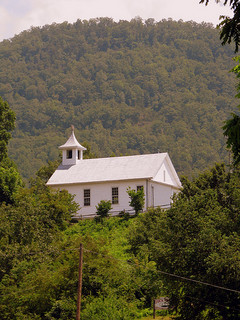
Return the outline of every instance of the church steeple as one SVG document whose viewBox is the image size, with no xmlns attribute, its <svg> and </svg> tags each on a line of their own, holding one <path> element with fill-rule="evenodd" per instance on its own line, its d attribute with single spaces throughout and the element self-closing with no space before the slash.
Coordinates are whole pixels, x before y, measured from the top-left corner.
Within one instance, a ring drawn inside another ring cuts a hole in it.
<svg viewBox="0 0 240 320">
<path fill-rule="evenodd" d="M 87 149 L 81 145 L 77 140 L 74 133 L 74 127 L 72 124 L 71 129 L 72 127 L 72 131 L 71 135 L 65 144 L 62 145 L 58 148 L 63 151 L 62 160 L 62 165 L 74 165 L 78 163 L 79 161 L 83 160 L 83 151 Z"/>
</svg>

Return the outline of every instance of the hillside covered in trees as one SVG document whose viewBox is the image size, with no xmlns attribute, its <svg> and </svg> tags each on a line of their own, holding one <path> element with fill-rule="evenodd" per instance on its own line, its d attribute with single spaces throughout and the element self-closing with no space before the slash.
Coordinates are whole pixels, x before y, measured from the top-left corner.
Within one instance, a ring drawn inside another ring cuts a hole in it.
<svg viewBox="0 0 240 320">
<path fill-rule="evenodd" d="M 232 47 L 222 47 L 219 38 L 219 32 L 208 24 L 167 20 L 156 22 L 151 19 L 144 22 L 139 18 L 128 21 L 115 22 L 107 17 L 86 21 L 78 21 L 72 24 L 67 23 L 47 25 L 41 28 L 33 28 L 0 43 L 0 94 L 11 106 L 17 116 L 16 127 L 9 148 L 9 155 L 17 164 L 24 178 L 29 178 L 48 160 L 55 160 L 58 156 L 58 146 L 66 141 L 71 123 L 76 127 L 76 135 L 80 143 L 86 141 L 97 156 L 163 152 L 168 151 L 178 173 L 190 176 L 208 167 L 218 160 L 227 162 L 228 156 L 222 131 L 223 121 L 227 119 L 236 104 L 234 97 L 235 76 L 228 72 L 234 65 Z"/>
</svg>

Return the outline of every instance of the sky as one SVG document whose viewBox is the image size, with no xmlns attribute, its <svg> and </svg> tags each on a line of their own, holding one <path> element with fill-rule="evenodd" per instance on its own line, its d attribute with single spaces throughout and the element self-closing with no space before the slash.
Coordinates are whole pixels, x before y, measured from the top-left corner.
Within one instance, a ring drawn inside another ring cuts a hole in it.
<svg viewBox="0 0 240 320">
<path fill-rule="evenodd" d="M 209 5 L 199 4 L 199 0 L 0 0 L 0 41 L 11 38 L 17 34 L 32 27 L 42 26 L 46 24 L 59 23 L 66 21 L 72 23 L 79 19 L 84 20 L 88 20 L 92 18 L 103 17 L 107 17 L 112 18 L 116 21 L 123 20 L 130 20 L 138 16 L 145 20 L 149 18 L 153 18 L 157 21 L 170 18 L 174 20 L 179 20 L 188 21 L 192 20 L 199 23 L 203 22 L 209 22 L 215 25 L 218 24 L 220 15 L 224 15 L 233 16 L 229 7 L 221 4 L 216 4 L 214 0 L 210 0 Z"/>
</svg>

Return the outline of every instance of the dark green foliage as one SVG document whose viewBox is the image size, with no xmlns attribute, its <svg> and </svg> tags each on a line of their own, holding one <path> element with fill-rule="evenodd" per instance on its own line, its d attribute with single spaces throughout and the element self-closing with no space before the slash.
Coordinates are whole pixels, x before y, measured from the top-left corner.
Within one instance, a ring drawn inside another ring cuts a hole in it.
<svg viewBox="0 0 240 320">
<path fill-rule="evenodd" d="M 109 215 L 109 211 L 112 209 L 111 202 L 110 200 L 106 201 L 105 200 L 101 200 L 99 204 L 96 207 L 97 210 L 96 213 L 97 214 L 96 221 L 102 221 L 102 219 L 108 217 Z"/>
<path fill-rule="evenodd" d="M 208 167 L 216 161 L 227 160 L 227 153 L 224 148 L 225 140 L 222 134 L 222 122 L 233 109 L 233 99 L 234 75 L 227 72 L 233 67 L 231 47 L 221 47 L 218 31 L 208 24 L 188 23 L 164 20 L 159 22 L 150 19 L 144 22 L 140 19 L 115 22 L 111 19 L 103 18 L 86 21 L 78 21 L 73 24 L 64 23 L 32 29 L 0 44 L 0 92 L 11 105 L 18 118 L 18 123 L 9 147 L 9 154 L 16 162 L 25 179 L 29 179 L 43 165 L 58 158 L 58 146 L 64 143 L 70 134 L 70 125 L 74 124 L 76 136 L 80 143 L 86 141 L 92 148 L 90 153 L 101 157 L 110 156 L 113 152 L 116 156 L 144 153 L 168 152 L 178 172 L 189 176 Z"/>
<path fill-rule="evenodd" d="M 42 188 L 37 188 L 36 186 L 28 190 L 24 189 L 20 190 L 15 197 L 15 202 L 14 206 L 8 205 L 9 206 L 3 205 L 0 207 L 1 215 L 1 231 L 2 229 L 1 240 L 6 239 L 6 245 L 16 244 L 23 245 L 30 245 L 36 241 L 37 241 L 40 236 L 42 243 L 45 237 L 48 238 L 48 234 L 51 234 L 52 230 L 64 230 L 68 225 L 72 215 L 75 213 L 78 207 L 76 203 L 73 202 L 73 196 L 64 191 L 51 191 L 48 187 Z"/>
<path fill-rule="evenodd" d="M 109 295 L 109 296 L 105 298 L 99 297 L 92 300 L 87 306 L 82 313 L 81 319 L 86 320 L 100 320 L 104 319 L 109 320 L 132 320 L 136 319 L 137 313 L 137 309 L 135 304 L 129 305 L 123 297 L 118 297 L 113 295 Z"/>
<path fill-rule="evenodd" d="M 129 194 L 130 200 L 129 204 L 135 211 L 135 213 L 136 215 L 143 210 L 144 205 L 145 201 L 145 197 L 143 188 L 140 188 L 140 189 L 136 191 L 133 189 L 131 189 L 130 186 L 127 190 L 128 196 Z"/>
<path fill-rule="evenodd" d="M 145 215 L 141 215 L 135 223 L 130 234 L 130 241 L 133 252 L 137 254 L 143 251 L 149 255 L 149 259 L 155 261 L 159 270 L 173 274 L 239 291 L 240 281 L 240 274 L 239 270 L 240 256 L 239 252 L 240 238 L 240 173 L 237 169 L 232 173 L 226 172 L 224 165 L 216 165 L 214 168 L 202 174 L 191 182 L 186 178 L 182 180 L 183 190 L 174 201 L 171 209 L 164 212 L 155 209 Z M 239 294 L 216 288 L 179 279 L 166 275 L 161 277 L 164 282 L 164 286 L 169 297 L 172 305 L 179 313 L 179 319 L 210 319 L 227 320 L 238 319 L 240 307 Z"/>
<path fill-rule="evenodd" d="M 15 165 L 9 158 L 5 158 L 0 164 L 0 203 L 4 202 L 8 204 L 13 204 L 15 200 L 15 197 L 20 188 L 23 186 L 22 180 L 18 171 Z"/>
<path fill-rule="evenodd" d="M 227 138 L 227 147 L 231 150 L 233 155 L 234 165 L 237 165 L 240 161 L 240 118 L 238 114 L 234 113 L 232 113 L 232 117 L 229 119 L 225 121 L 225 124 L 223 128 L 224 132 L 224 134 Z M 239 64 L 232 69 L 232 70 L 236 75 L 236 76 L 239 80 L 240 76 L 240 64 L 239 66 L 240 57 L 236 57 L 235 59 L 238 63 Z M 238 92 L 236 96 L 238 98 L 240 98 L 240 84 L 238 84 L 237 89 Z M 240 108 L 238 105 L 238 109 Z"/>
<path fill-rule="evenodd" d="M 53 279 L 47 280 L 49 272 L 45 266 L 50 266 L 59 254 L 58 242 L 60 238 L 60 234 L 69 224 L 72 214 L 76 213 L 78 207 L 73 201 L 73 197 L 65 191 L 56 192 L 37 184 L 30 189 L 22 189 L 16 194 L 14 205 L 8 205 L 2 204 L 0 207 L 0 217 L 1 221 L 0 230 L 0 301 L 1 319 L 48 319 L 42 316 L 43 310 L 49 309 L 51 305 L 51 301 L 55 296 L 54 294 Z M 15 296 L 16 290 L 18 291 L 16 300 Z"/>
<path fill-rule="evenodd" d="M 22 246 L 22 251 L 9 250 L 3 258 L 13 259 L 8 263 L 9 268 L 3 275 L 0 285 L 0 301 L 1 319 L 6 320 L 35 319 L 48 320 L 59 319 L 64 320 L 75 319 L 76 313 L 79 243 L 82 242 L 84 251 L 82 311 L 81 319 L 136 319 L 141 318 L 141 308 L 151 305 L 151 297 L 158 294 L 161 287 L 161 282 L 156 280 L 156 267 L 154 263 L 145 261 L 141 263 L 127 252 L 128 244 L 126 240 L 126 234 L 130 221 L 117 218 L 105 219 L 101 225 L 92 220 L 84 220 L 68 228 L 59 236 L 54 229 L 46 229 L 33 218 L 32 225 L 37 232 L 31 235 L 33 242 L 30 249 L 29 240 L 26 246 Z M 28 232 L 20 235 L 28 237 Z M 5 268 L 5 264 L 1 262 L 1 267 Z M 24 215 L 23 220 L 28 220 Z M 45 237 L 50 234 L 50 238 Z M 0 252 L 0 257 L 4 256 Z"/>
<path fill-rule="evenodd" d="M 0 162 L 5 158 L 7 157 L 7 148 L 8 142 L 11 137 L 11 133 L 10 132 L 14 129 L 15 123 L 15 116 L 14 112 L 10 109 L 8 104 L 5 100 L 4 102 L 1 96 L 0 98 Z"/>
<path fill-rule="evenodd" d="M 38 178 L 44 183 L 46 183 L 55 171 L 60 164 L 61 162 L 61 157 L 58 158 L 60 159 L 53 161 L 49 161 L 47 165 L 45 166 L 43 166 L 37 171 L 36 176 L 37 180 Z"/>
<path fill-rule="evenodd" d="M 85 141 L 82 143 L 80 144 L 85 147 L 87 150 L 84 151 L 84 159 L 88 159 L 97 158 L 97 155 L 93 152 L 91 151 L 91 147 L 89 143 Z"/>
<path fill-rule="evenodd" d="M 224 132 L 224 134 L 227 138 L 227 146 L 232 152 L 234 160 L 234 165 L 238 164 L 240 161 L 240 117 L 237 115 L 233 113 L 232 114 L 232 118 L 227 120 L 223 128 Z"/>
<path fill-rule="evenodd" d="M 228 17 L 223 17 L 225 16 L 219 17 L 224 20 L 219 24 L 219 27 L 222 27 L 220 37 L 223 41 L 222 40 L 222 44 L 230 43 L 233 41 L 235 44 L 235 52 L 237 52 L 239 47 L 240 39 L 240 31 L 239 27 L 240 19 L 240 0 L 224 0 L 224 5 L 230 4 L 229 5 L 234 14 L 232 18 Z M 240 161 L 240 141 L 239 137 L 240 133 L 240 119 L 238 115 L 232 112 L 232 118 L 227 120 L 223 128 L 224 134 L 227 138 L 227 147 L 231 149 L 232 153 L 233 153 L 234 165 L 237 165 Z M 239 65 L 237 65 L 232 71 L 236 73 L 236 74 L 239 79 Z M 200 0 L 200 3 L 204 3 L 207 5 L 209 2 L 209 0 Z M 237 97 L 240 97 L 239 91 L 240 85 L 238 85 L 238 92 Z M 234 59 L 239 62 L 239 57 Z M 219 2 L 218 0 L 215 2 Z"/>
<path fill-rule="evenodd" d="M 134 220 L 130 228 L 129 235 L 129 241 L 131 245 L 131 251 L 136 255 L 142 253 L 143 256 L 149 257 L 150 260 L 154 260 L 153 256 L 153 252 L 150 251 L 150 246 L 154 244 L 152 242 L 160 238 L 164 229 L 163 225 L 165 221 L 165 211 L 163 211 L 159 208 L 156 209 L 150 209 L 145 213 Z"/>
<path fill-rule="evenodd" d="M 222 44 L 230 43 L 233 41 L 235 44 L 235 52 L 239 51 L 238 50 L 239 45 L 240 41 L 240 32 L 239 28 L 240 18 L 240 1 L 238 0 L 224 0 L 224 5 L 225 5 L 229 4 L 230 7 L 233 12 L 233 16 L 232 18 L 224 16 L 221 17 L 222 21 L 219 25 L 221 28 L 220 38 L 222 39 Z M 200 3 L 204 3 L 207 5 L 209 2 L 209 0 L 200 0 Z M 218 0 L 216 0 L 216 2 L 221 2 Z"/>
<path fill-rule="evenodd" d="M 7 146 L 11 135 L 10 131 L 14 130 L 15 122 L 15 114 L 10 108 L 7 102 L 0 97 L 0 206 L 4 202 L 10 204 L 14 203 L 15 197 L 19 189 L 19 188 L 23 186 L 22 180 L 14 162 L 9 159 L 7 155 Z"/>
</svg>

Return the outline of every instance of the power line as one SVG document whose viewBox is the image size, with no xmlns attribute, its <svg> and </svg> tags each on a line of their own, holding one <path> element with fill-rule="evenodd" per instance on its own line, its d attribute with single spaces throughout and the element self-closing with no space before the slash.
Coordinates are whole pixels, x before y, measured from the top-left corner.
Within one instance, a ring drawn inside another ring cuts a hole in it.
<svg viewBox="0 0 240 320">
<path fill-rule="evenodd" d="M 156 270 L 157 273 L 166 274 L 166 275 L 182 279 L 182 280 L 191 281 L 195 283 L 196 283 L 209 286 L 220 289 L 229 291 L 240 294 L 240 291 L 232 289 L 227 288 L 225 287 L 219 286 L 204 282 L 185 277 L 180 276 L 170 273 L 158 270 Z M 205 300 L 189 296 L 184 296 L 191 299 L 206 303 L 206 304 L 224 308 L 228 309 L 229 307 L 230 306 L 215 303 Z M 107 257 L 110 259 L 118 260 L 119 261 L 123 261 L 136 266 L 139 267 L 139 265 L 133 262 L 125 261 L 127 260 L 120 259 L 102 254 L 103 253 L 95 252 L 90 250 L 84 249 L 85 251 L 90 252 L 94 254 L 100 254 L 105 257 Z M 238 309 L 234 307 L 231 306 L 231 309 L 235 311 L 240 311 L 240 309 Z"/>
<path fill-rule="evenodd" d="M 199 280 L 195 280 L 191 278 L 186 277 L 160 270 L 156 270 L 157 273 L 163 274 L 172 277 L 191 282 L 211 287 L 235 293 L 240 294 L 239 290 L 232 289 L 222 286 L 217 285 Z M 64 251 L 76 251 L 80 249 L 78 248 L 64 248 L 66 249 L 61 249 L 57 250 L 33 252 L 22 254 L 21 253 L 17 254 L 18 253 L 7 255 L 3 255 L 2 253 L 0 254 L 6 258 L 9 257 L 12 257 L 20 255 L 33 255 L 40 254 L 40 253 L 44 254 L 49 253 L 47 254 L 52 254 L 54 253 L 59 255 Z M 134 265 L 139 267 L 139 265 L 133 262 L 128 261 L 124 259 L 121 259 L 106 255 L 100 252 L 97 252 L 89 250 L 84 248 L 84 251 L 99 255 L 99 254 L 102 256 L 110 259 L 128 263 L 129 264 Z"/>
<path fill-rule="evenodd" d="M 157 273 L 159 273 L 167 275 L 172 277 L 179 278 L 179 279 L 204 285 L 220 289 L 236 293 L 240 294 L 240 291 L 228 288 L 221 286 L 216 285 L 209 283 L 197 280 L 196 280 L 182 276 L 181 276 L 171 273 L 159 270 L 156 270 Z M 102 256 L 108 257 L 108 258 L 121 261 L 125 261 L 125 262 L 129 263 L 129 262 L 125 260 L 112 257 L 108 256 L 102 254 Z M 100 254 L 102 253 L 92 252 L 94 251 L 83 249 L 86 251 L 91 252 L 95 254 Z M 133 262 L 131 263 L 137 266 L 139 266 L 139 265 Z"/>
<path fill-rule="evenodd" d="M 209 301 L 197 298 L 186 295 L 185 297 L 189 298 L 193 300 L 195 300 L 206 303 L 210 305 L 212 305 L 218 307 L 229 308 L 228 306 L 224 305 L 211 302 L 209 302 Z M 236 307 L 231 307 L 232 310 L 236 311 L 240 311 L 240 309 L 234 308 Z"/>
<path fill-rule="evenodd" d="M 209 283 L 185 277 L 170 273 L 158 270 L 157 271 L 157 272 L 170 276 L 184 280 L 200 284 L 216 288 L 228 291 L 233 292 L 240 294 L 240 291 L 228 288 L 221 286 L 216 285 Z"/>
<path fill-rule="evenodd" d="M 183 280 L 192 282 L 220 289 L 240 294 L 240 291 L 224 287 L 197 280 L 181 276 L 171 273 L 165 272 L 160 270 L 156 270 L 156 272 L 180 279 Z M 102 257 L 108 258 L 112 260 L 124 262 L 135 266 L 139 267 L 139 265 L 133 262 L 128 261 L 124 259 L 121 259 L 106 255 L 100 252 L 98 252 L 90 250 L 84 248 L 83 250 L 86 252 L 89 252 L 94 254 L 104 256 Z M 229 306 L 218 304 L 201 299 L 189 296 L 186 295 L 185 297 L 212 305 L 218 307 L 229 308 Z M 79 248 L 66 248 L 61 251 L 72 251 L 79 250 Z M 30 292 L 31 289 L 35 289 L 37 287 L 33 287 L 26 290 L 21 290 L 21 292 Z M 3 294 L 0 294 L 0 296 L 12 296 L 12 294 L 8 293 Z M 231 309 L 236 311 L 240 311 L 240 309 L 235 308 L 231 306 Z M 46 252 L 42 252 L 40 253 L 44 253 Z M 53 251 L 50 252 L 53 253 Z"/>
</svg>

